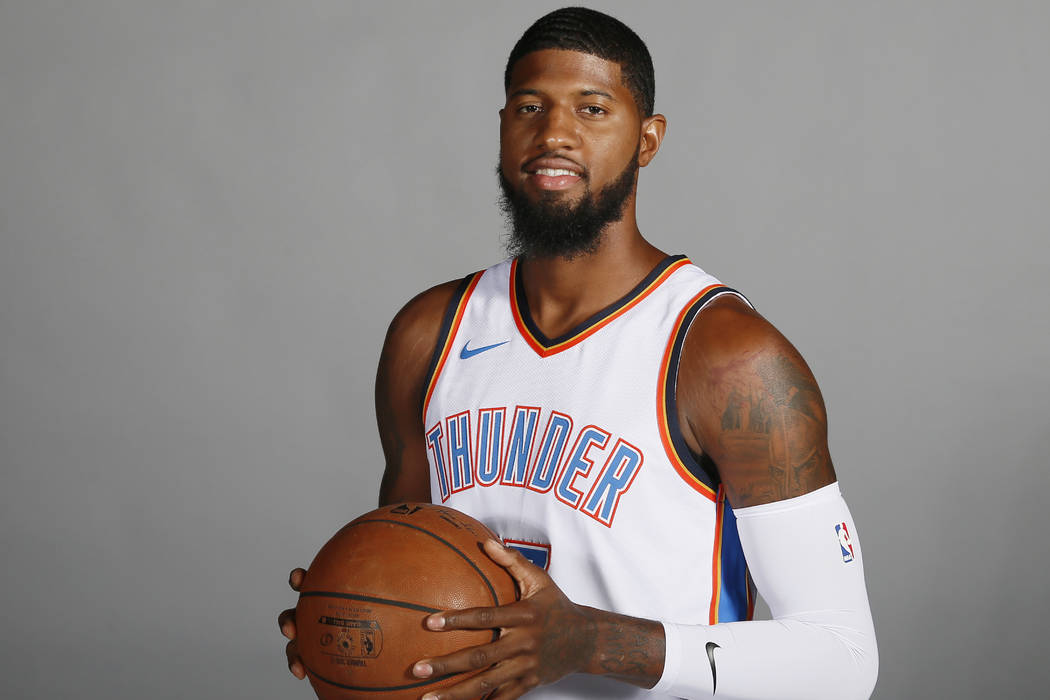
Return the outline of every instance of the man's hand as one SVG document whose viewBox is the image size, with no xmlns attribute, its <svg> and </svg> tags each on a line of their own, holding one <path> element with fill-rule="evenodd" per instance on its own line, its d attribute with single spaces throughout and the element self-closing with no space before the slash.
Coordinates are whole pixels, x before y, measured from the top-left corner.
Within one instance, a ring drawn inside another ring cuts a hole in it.
<svg viewBox="0 0 1050 700">
<path fill-rule="evenodd" d="M 484 544 L 487 555 L 508 570 L 517 582 L 521 593 L 521 601 L 497 607 L 475 608 L 437 613 L 427 618 L 426 626 L 433 630 L 501 628 L 501 636 L 497 641 L 444 656 L 420 661 L 413 668 L 414 675 L 425 678 L 481 669 L 488 669 L 456 685 L 424 695 L 424 700 L 466 700 L 483 696 L 498 688 L 493 700 L 516 698 L 538 685 L 550 683 L 582 668 L 589 661 L 595 646 L 596 624 L 588 618 L 587 609 L 571 602 L 544 571 L 529 562 L 517 551 L 490 540 Z"/>
<path fill-rule="evenodd" d="M 282 634 L 290 640 L 286 646 L 286 654 L 289 671 L 296 677 L 301 680 L 307 676 L 297 648 L 296 633 L 295 607 L 281 612 L 278 617 L 278 624 Z M 289 585 L 295 591 L 299 591 L 306 573 L 301 567 L 291 570 L 289 577 Z"/>
</svg>

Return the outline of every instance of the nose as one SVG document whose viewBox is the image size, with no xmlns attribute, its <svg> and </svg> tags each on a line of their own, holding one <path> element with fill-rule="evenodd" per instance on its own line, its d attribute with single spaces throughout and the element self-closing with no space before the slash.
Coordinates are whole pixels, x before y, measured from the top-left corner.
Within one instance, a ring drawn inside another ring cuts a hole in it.
<svg viewBox="0 0 1050 700">
<path fill-rule="evenodd" d="M 552 107 L 546 112 L 537 135 L 537 147 L 541 150 L 553 151 L 557 150 L 570 149 L 578 145 L 579 136 L 577 132 L 575 120 L 570 110 L 558 107 Z"/>
</svg>

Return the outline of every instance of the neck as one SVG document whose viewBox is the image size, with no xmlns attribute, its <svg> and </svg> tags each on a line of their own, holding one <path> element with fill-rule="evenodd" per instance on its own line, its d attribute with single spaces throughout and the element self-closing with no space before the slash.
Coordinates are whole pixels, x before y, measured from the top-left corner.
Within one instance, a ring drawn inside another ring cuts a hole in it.
<svg viewBox="0 0 1050 700">
<path fill-rule="evenodd" d="M 601 245 L 594 253 L 571 258 L 530 258 L 522 261 L 519 269 L 533 320 L 544 334 L 552 338 L 561 335 L 624 296 L 642 280 L 666 255 L 643 238 L 636 225 L 632 206 L 628 216 L 605 231 Z"/>
</svg>

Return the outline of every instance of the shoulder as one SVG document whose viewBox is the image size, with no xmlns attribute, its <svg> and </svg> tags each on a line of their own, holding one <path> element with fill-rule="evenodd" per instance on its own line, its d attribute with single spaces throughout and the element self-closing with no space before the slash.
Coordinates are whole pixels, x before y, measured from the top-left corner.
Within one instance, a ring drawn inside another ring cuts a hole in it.
<svg viewBox="0 0 1050 700">
<path fill-rule="evenodd" d="M 447 309 L 462 284 L 462 280 L 452 280 L 427 289 L 419 293 L 406 303 L 398 312 L 391 321 L 388 333 L 404 334 L 427 330 L 432 327 L 436 334 Z"/>
<path fill-rule="evenodd" d="M 708 304 L 696 317 L 688 331 L 683 352 L 683 365 L 708 371 L 720 370 L 706 377 L 710 382 L 755 371 L 775 358 L 789 356 L 804 363 L 798 351 L 771 323 L 739 297 L 732 294 L 724 294 Z"/>
<path fill-rule="evenodd" d="M 826 414 L 823 399 L 812 372 L 800 353 L 771 323 L 737 297 L 725 296 L 713 301 L 699 313 L 687 334 L 679 368 L 677 393 L 680 423 L 689 443 L 714 461 L 736 507 L 796 496 L 835 480 L 827 449 Z"/>
<path fill-rule="evenodd" d="M 773 325 L 738 295 L 730 293 L 723 293 L 708 304 L 697 316 L 689 332 L 691 337 L 702 340 L 708 345 L 728 349 L 741 348 L 753 344 L 774 341 L 779 334 Z"/>
<path fill-rule="evenodd" d="M 405 304 L 392 319 L 388 328 L 379 363 L 376 388 L 377 395 L 390 394 L 403 394 L 407 401 L 415 395 L 426 378 L 426 374 L 439 339 L 448 308 L 456 299 L 462 284 L 462 280 L 453 280 L 433 287 L 418 294 Z"/>
</svg>

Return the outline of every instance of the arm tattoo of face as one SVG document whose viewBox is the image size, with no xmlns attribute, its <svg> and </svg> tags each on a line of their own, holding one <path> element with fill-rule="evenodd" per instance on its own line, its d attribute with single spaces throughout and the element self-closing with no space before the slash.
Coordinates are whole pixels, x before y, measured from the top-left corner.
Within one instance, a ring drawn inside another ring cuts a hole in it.
<svg viewBox="0 0 1050 700">
<path fill-rule="evenodd" d="M 826 443 L 826 421 L 822 399 L 816 384 L 795 358 L 778 356 L 758 360 L 756 381 L 739 383 L 729 389 L 721 416 L 721 439 L 723 448 L 734 462 L 741 465 L 741 477 L 732 483 L 739 503 L 765 502 L 799 495 L 827 482 L 832 469 Z"/>
</svg>

